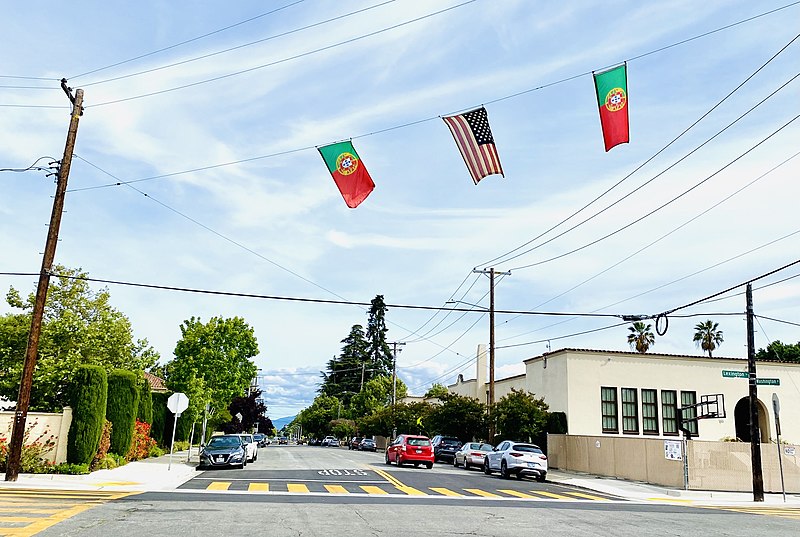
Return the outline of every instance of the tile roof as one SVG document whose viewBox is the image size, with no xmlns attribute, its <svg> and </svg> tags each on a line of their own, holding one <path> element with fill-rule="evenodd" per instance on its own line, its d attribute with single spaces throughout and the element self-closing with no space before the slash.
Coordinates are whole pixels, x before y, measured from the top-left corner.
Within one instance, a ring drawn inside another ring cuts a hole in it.
<svg viewBox="0 0 800 537">
<path fill-rule="evenodd" d="M 144 372 L 144 377 L 150 385 L 151 391 L 164 393 L 169 391 L 165 385 L 164 380 L 148 372 Z"/>
</svg>

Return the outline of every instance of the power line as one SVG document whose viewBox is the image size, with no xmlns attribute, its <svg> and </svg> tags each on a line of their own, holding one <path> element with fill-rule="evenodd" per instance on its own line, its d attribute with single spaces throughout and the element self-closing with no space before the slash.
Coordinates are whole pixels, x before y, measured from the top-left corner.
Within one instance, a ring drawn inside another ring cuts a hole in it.
<svg viewBox="0 0 800 537">
<path fill-rule="evenodd" d="M 291 3 L 264 13 L 249 18 L 241 21 L 195 37 L 156 50 L 108 65 L 69 77 L 66 77 L 70 80 L 105 70 L 166 51 L 222 32 L 247 23 L 288 8 L 303 2 L 305 0 L 297 0 Z"/>
<path fill-rule="evenodd" d="M 369 6 L 318 22 L 273 35 L 260 39 L 224 49 L 153 68 L 94 82 L 83 84 L 82 87 L 87 87 L 125 79 L 182 65 L 251 46 L 282 37 L 339 20 L 374 9 L 394 2 L 397 0 L 387 0 L 380 3 Z"/>
<path fill-rule="evenodd" d="M 752 152 L 799 118 L 800 114 L 798 114 L 757 143 L 713 173 L 691 187 L 640 217 L 625 225 L 595 240 L 566 252 L 537 262 L 517 267 L 510 269 L 514 271 L 534 267 L 563 258 L 601 242 L 635 225 L 675 202 L 705 183 L 720 173 Z"/>
<path fill-rule="evenodd" d="M 733 95 L 799 38 L 800 34 L 798 34 L 743 81 L 695 121 L 659 150 L 606 190 L 579 209 L 535 237 L 511 250 L 479 265 L 487 266 L 497 262 L 506 262 L 519 257 L 577 228 L 628 197 L 654 180 L 671 168 L 671 166 L 615 202 L 569 229 L 544 243 L 512 257 L 508 256 L 531 244 L 570 220 L 601 199 L 636 173 L 670 147 Z M 731 125 L 749 113 L 752 109 L 735 121 Z M 693 153 L 691 152 L 683 158 L 685 159 Z M 674 163 L 673 166 L 677 165 L 682 159 Z M 699 150 L 704 144 L 694 150 Z M 725 129 L 716 134 L 721 134 Z M 712 137 L 706 143 L 714 138 Z"/>
<path fill-rule="evenodd" d="M 187 84 L 134 96 L 102 102 L 89 106 L 92 108 L 136 100 L 206 84 L 212 82 L 229 78 L 287 62 L 332 49 L 364 39 L 436 16 L 441 14 L 475 2 L 478 0 L 468 0 L 458 4 L 454 5 L 447 8 L 375 31 L 299 54 L 264 64 Z"/>
<path fill-rule="evenodd" d="M 755 315 L 756 318 L 764 319 L 779 323 L 791 325 L 795 326 L 800 327 L 800 323 L 793 322 L 785 320 L 778 319 L 761 315 Z"/>
<path fill-rule="evenodd" d="M 546 338 L 546 339 L 522 343 L 495 347 L 499 349 L 513 348 L 517 347 L 543 343 L 550 341 L 569 338 L 596 332 L 627 325 L 630 322 L 617 323 L 603 327 L 574 333 L 566 335 Z"/>
<path fill-rule="evenodd" d="M 56 164 L 60 161 L 49 156 L 41 156 L 29 166 L 26 168 L 0 168 L 0 172 L 13 172 L 20 173 L 30 171 L 46 171 L 51 172 L 58 169 L 52 165 Z M 37 163 L 46 159 L 50 159 L 51 161 L 47 167 L 36 166 Z"/>
</svg>

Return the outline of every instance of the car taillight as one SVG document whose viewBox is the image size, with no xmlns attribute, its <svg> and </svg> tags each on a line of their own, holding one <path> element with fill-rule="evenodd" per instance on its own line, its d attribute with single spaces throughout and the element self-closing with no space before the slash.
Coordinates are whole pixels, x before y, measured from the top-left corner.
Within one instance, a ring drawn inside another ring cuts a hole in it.
<svg viewBox="0 0 800 537">
<path fill-rule="evenodd" d="M 478 457 L 483 456 L 483 453 L 481 452 L 471 452 L 471 456 L 473 456 Z"/>
<path fill-rule="evenodd" d="M 544 455 L 540 455 L 540 459 L 543 460 L 547 460 L 547 457 Z"/>
<path fill-rule="evenodd" d="M 512 452 L 508 454 L 514 457 L 520 457 L 524 455 L 522 453 L 518 453 Z"/>
</svg>

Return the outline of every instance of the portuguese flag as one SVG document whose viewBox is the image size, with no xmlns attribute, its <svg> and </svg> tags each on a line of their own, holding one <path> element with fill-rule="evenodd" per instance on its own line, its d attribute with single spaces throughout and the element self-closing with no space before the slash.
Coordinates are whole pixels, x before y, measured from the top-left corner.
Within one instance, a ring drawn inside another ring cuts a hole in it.
<svg viewBox="0 0 800 537">
<path fill-rule="evenodd" d="M 606 152 L 618 144 L 629 142 L 628 102 L 626 63 L 617 67 L 598 73 L 593 72 Z"/>
<path fill-rule="evenodd" d="M 355 208 L 369 196 L 375 186 L 367 170 L 350 141 L 346 141 L 325 146 L 318 149 L 348 207 Z"/>
</svg>

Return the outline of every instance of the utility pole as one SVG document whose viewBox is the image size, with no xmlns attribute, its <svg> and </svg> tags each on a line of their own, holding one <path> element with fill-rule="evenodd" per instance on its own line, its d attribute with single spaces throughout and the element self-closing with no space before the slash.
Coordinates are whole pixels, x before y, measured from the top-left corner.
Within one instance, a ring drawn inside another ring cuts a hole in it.
<svg viewBox="0 0 800 537">
<path fill-rule="evenodd" d="M 752 285 L 748 282 L 746 289 L 747 346 L 748 352 L 749 393 L 750 427 L 751 458 L 753 493 L 753 502 L 764 502 L 764 492 L 760 443 L 760 434 L 758 421 L 757 384 L 753 319 L 754 318 L 752 294 Z"/>
<path fill-rule="evenodd" d="M 360 388 L 360 392 L 363 391 L 365 376 L 366 366 L 366 362 L 365 362 L 363 363 L 362 364 L 361 379 Z"/>
<path fill-rule="evenodd" d="M 16 481 L 20 470 L 20 461 L 32 386 L 33 374 L 36 365 L 43 313 L 55 254 L 68 179 L 77 133 L 79 119 L 82 114 L 83 90 L 77 89 L 74 98 L 65 78 L 61 79 L 61 87 L 73 104 L 64 153 L 58 170 L 56 190 L 36 294 L 16 408 L 12 433 L 7 462 L 5 481 Z"/>
<path fill-rule="evenodd" d="M 492 442 L 495 434 L 494 424 L 491 418 L 491 409 L 495 401 L 495 341 L 494 318 L 494 290 L 495 286 L 494 281 L 496 274 L 506 275 L 510 275 L 511 271 L 505 272 L 496 272 L 494 268 L 481 270 L 473 269 L 473 273 L 488 274 L 490 282 L 490 299 L 489 318 L 490 322 L 489 343 L 489 399 L 488 403 L 489 423 L 489 442 Z"/>
<path fill-rule="evenodd" d="M 393 342 L 393 360 L 392 383 L 392 423 L 393 429 L 392 434 L 392 438 L 396 437 L 395 411 L 396 399 L 396 384 L 397 380 L 396 369 L 397 368 L 396 364 L 397 360 L 398 346 L 403 346 L 407 343 L 401 342 Z"/>
</svg>

